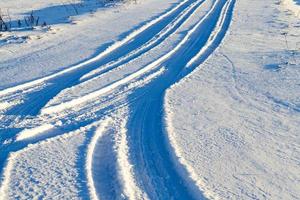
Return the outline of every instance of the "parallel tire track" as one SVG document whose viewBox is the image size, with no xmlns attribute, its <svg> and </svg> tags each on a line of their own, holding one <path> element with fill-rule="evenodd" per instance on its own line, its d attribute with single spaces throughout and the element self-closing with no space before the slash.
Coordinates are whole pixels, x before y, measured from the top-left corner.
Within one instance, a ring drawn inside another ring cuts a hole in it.
<svg viewBox="0 0 300 200">
<path fill-rule="evenodd" d="M 169 21 L 170 20 L 175 17 L 172 15 L 180 14 L 189 4 L 191 0 L 185 0 L 179 4 L 169 11 L 153 20 L 147 23 L 138 29 L 134 31 L 123 39 L 117 42 L 110 46 L 105 50 L 98 55 L 90 59 L 79 64 L 66 69 L 54 74 L 47 76 L 22 84 L 8 88 L 4 89 L 5 90 L 0 91 L 0 96 L 2 96 L 24 90 L 28 88 L 31 88 L 37 85 L 41 84 L 46 81 L 62 75 L 91 64 L 96 62 L 115 51 L 120 49 L 120 48 L 133 41 L 142 33 L 155 26 L 160 23 L 168 17 L 170 18 Z M 168 22 L 164 25 L 169 25 L 168 20 L 166 20 Z M 117 60 L 115 59 L 114 59 L 110 61 Z"/>
<path fill-rule="evenodd" d="M 103 63 L 107 62 L 111 59 L 113 61 L 128 55 L 126 53 L 127 51 L 129 55 L 133 52 L 139 53 L 153 47 L 175 31 L 177 26 L 181 24 L 194 12 L 197 7 L 201 5 L 203 1 L 189 0 L 185 0 L 166 13 L 149 22 L 123 39 L 123 40 L 116 43 L 94 58 L 52 75 L 33 81 L 0 91 L 1 102 L 10 95 L 14 100 L 19 92 L 22 97 L 24 92 L 29 94 L 25 94 L 24 98 L 24 102 L 9 109 L 6 113 L 15 117 L 8 117 L 12 124 L 21 114 L 21 117 L 26 119 L 28 115 L 36 115 L 40 110 L 50 99 L 48 96 L 54 96 L 67 87 L 70 87 L 79 84 L 78 79 L 83 75 L 95 68 L 99 67 L 97 64 L 101 61 Z M 119 48 L 126 49 L 124 54 L 116 54 L 116 51 L 123 51 Z M 134 47 L 132 44 L 136 43 L 138 37 L 142 40 Z M 96 66 L 87 67 L 90 69 L 81 69 L 93 64 Z M 42 88 L 40 89 L 30 90 L 37 86 Z M 15 135 L 11 135 L 7 140 L 13 139 Z M 145 38 L 140 35 L 149 35 Z M 74 74 L 73 71 L 79 71 L 79 72 Z M 46 81 L 51 81 L 48 83 L 45 85 Z M 146 44 L 142 43 L 144 39 Z M 147 34 L 150 30 L 151 34 Z M 132 46 L 131 49 L 127 46 Z M 115 54 L 115 56 L 110 56 Z M 107 60 L 102 61 L 103 59 Z"/>
<path fill-rule="evenodd" d="M 182 48 L 184 48 L 190 44 L 189 42 L 198 37 L 196 34 L 201 28 L 205 28 L 206 23 L 208 23 L 212 15 L 211 11 L 215 9 L 214 8 L 209 12 L 195 25 L 190 29 L 180 43 L 174 48 L 169 52 L 153 62 L 139 70 L 129 75 L 124 78 L 114 82 L 111 84 L 94 92 L 88 94 L 72 100 L 57 105 L 44 108 L 41 112 L 43 114 L 48 114 L 60 112 L 64 110 L 92 100 L 95 98 L 107 93 L 122 85 L 127 84 L 127 83 L 156 68 L 161 66 L 171 58 L 175 53 L 180 54 Z M 217 0 L 213 6 L 218 8 Z"/>
<path fill-rule="evenodd" d="M 87 112 L 92 112 L 103 109 L 102 113 L 113 112 L 115 107 L 124 105 L 128 111 L 122 113 L 120 109 L 116 108 L 116 115 L 113 119 L 115 123 L 109 123 L 113 131 L 115 149 L 114 156 L 115 160 L 110 160 L 108 165 L 101 164 L 95 155 L 99 153 L 105 157 L 110 153 L 100 148 L 96 153 L 97 145 L 102 142 L 111 145 L 104 138 L 106 124 L 96 132 L 87 149 L 86 172 L 91 198 L 98 199 L 105 190 L 95 179 L 97 174 L 107 166 L 113 166 L 115 174 L 110 182 L 120 189 L 106 195 L 118 198 L 138 199 L 142 198 L 159 199 L 205 199 L 201 190 L 202 185 L 197 184 L 197 177 L 190 177 L 188 169 L 184 174 L 182 169 L 186 169 L 186 164 L 176 159 L 175 151 L 167 138 L 163 121 L 163 100 L 165 91 L 172 85 L 180 80 L 191 72 L 206 60 L 220 44 L 225 36 L 231 21 L 235 0 L 215 0 L 213 5 L 206 15 L 191 28 L 186 33 L 183 39 L 170 52 L 137 71 L 95 92 L 61 104 L 43 109 L 42 114 L 58 113 L 66 109 L 77 107 Z M 124 62 L 128 62 L 133 59 L 144 54 L 163 42 L 168 37 L 177 32 L 180 26 L 187 22 L 204 1 L 186 0 L 168 12 L 133 32 L 128 37 L 112 46 L 94 58 L 71 68 L 38 80 L 1 91 L 0 96 L 3 96 L 36 86 L 48 81 L 54 85 L 40 91 L 35 97 L 50 92 L 53 98 L 62 90 L 83 82 L 92 80 L 99 75 L 98 71 L 87 74 L 100 65 L 110 63 L 106 69 L 100 73 L 105 73 Z M 115 94 L 110 101 L 109 97 L 103 107 L 101 101 L 94 103 L 90 101 L 104 94 Z M 19 112 L 23 110 L 25 115 L 33 114 L 28 111 L 37 104 L 38 100 L 19 108 L 14 111 Z M 77 114 L 71 112 L 60 115 L 56 118 L 67 118 Z M 14 157 L 13 156 L 5 158 L 9 161 L 5 169 L 9 169 Z M 154 78 L 149 78 L 162 68 L 166 68 Z M 119 90 L 119 88 L 133 84 L 135 85 L 126 90 Z M 3 177 L 2 184 L 6 185 L 10 178 Z M 66 78 L 70 81 L 61 86 L 57 86 Z M 159 31 L 154 33 L 150 31 L 159 27 Z M 79 80 L 83 75 L 88 75 L 81 80 Z M 44 102 L 36 111 L 44 106 Z M 41 145 L 43 140 L 36 142 Z M 124 113 L 128 114 L 128 117 L 124 117 Z M 8 157 L 10 152 L 5 152 Z M 15 147 L 18 151 L 23 150 Z M 88 65 L 88 69 L 83 69 Z M 128 50 L 123 52 L 124 48 Z"/>
<path fill-rule="evenodd" d="M 185 169 L 184 163 L 180 163 L 178 160 L 174 160 L 174 156 L 171 155 L 173 150 L 169 148 L 168 142 L 166 138 L 164 130 L 162 109 L 163 111 L 163 101 L 164 91 L 177 81 L 184 77 L 183 72 L 187 75 L 187 71 L 182 71 L 189 61 L 195 56 L 199 57 L 193 61 L 200 64 L 209 56 L 208 52 L 212 53 L 225 35 L 230 23 L 235 1 L 230 1 L 220 0 L 215 5 L 211 12 L 210 22 L 213 24 L 209 34 L 203 34 L 204 41 L 197 40 L 193 40 L 194 45 L 189 44 L 183 48 L 184 53 L 188 58 L 179 57 L 185 61 L 181 63 L 173 57 L 166 65 L 173 69 L 158 81 L 147 87 L 151 90 L 141 101 L 143 103 L 135 104 L 130 108 L 136 113 L 130 118 L 128 126 L 129 132 L 132 140 L 131 145 L 131 151 L 133 158 L 133 163 L 136 163 L 136 168 L 138 176 L 137 178 L 143 185 L 149 196 L 153 199 L 167 199 L 171 198 L 180 199 L 200 199 L 204 198 L 200 189 L 202 186 L 197 184 L 197 177 L 188 177 L 190 172 L 184 173 L 182 169 Z M 210 51 L 203 51 L 202 55 L 197 54 L 202 51 L 195 51 L 195 48 L 200 44 L 200 49 L 210 49 Z M 176 69 L 174 63 L 181 66 Z M 189 72 L 192 72 L 190 67 Z M 136 141 L 139 141 L 137 146 Z M 194 53 L 189 52 L 193 51 Z"/>
<path fill-rule="evenodd" d="M 173 9 L 136 30 L 120 41 L 115 43 L 97 56 L 91 59 L 79 64 L 46 77 L 10 88 L 0 91 L 0 96 L 25 90 L 31 88 L 35 90 L 31 93 L 29 89 L 29 94 L 25 94 L 21 93 L 24 102 L 11 108 L 7 112 L 8 115 L 35 115 L 39 113 L 41 108 L 61 91 L 79 84 L 93 78 L 90 77 L 86 80 L 80 80 L 81 77 L 90 73 L 93 69 L 100 68 L 101 74 L 105 73 L 143 54 L 156 46 L 168 37 L 181 25 L 187 20 L 204 1 L 205 0 L 186 0 L 178 5 Z M 41 89 L 34 89 L 34 87 L 41 87 Z M 16 98 L 14 93 L 12 98 Z"/>
</svg>

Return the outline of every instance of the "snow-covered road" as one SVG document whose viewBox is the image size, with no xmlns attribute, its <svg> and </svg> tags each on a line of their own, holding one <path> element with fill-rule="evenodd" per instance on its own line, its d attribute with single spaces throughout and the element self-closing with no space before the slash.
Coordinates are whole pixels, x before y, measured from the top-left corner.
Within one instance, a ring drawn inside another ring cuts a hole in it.
<svg viewBox="0 0 300 200">
<path fill-rule="evenodd" d="M 155 199 L 167 199 L 171 198 L 184 199 L 200 198 L 201 193 L 199 189 L 190 187 L 189 181 L 178 172 L 177 165 L 170 154 L 164 132 L 163 117 L 163 99 L 165 90 L 183 77 L 204 61 L 220 43 L 226 32 L 230 23 L 235 0 L 186 0 L 177 5 L 169 11 L 142 26 L 91 59 L 73 66 L 57 73 L 0 91 L 1 102 L 19 101 L 19 103 L 6 109 L 2 119 L 9 126 L 16 123 L 26 123 L 27 127 L 34 127 L 29 130 L 17 131 L 9 134 L 9 127 L 3 140 L 1 158 L 3 179 L 1 187 L 1 196 L 13 197 L 19 185 L 28 185 L 17 193 L 19 197 L 26 198 L 48 186 L 42 184 L 35 187 L 31 179 L 27 179 L 24 175 L 29 173 L 31 166 L 25 166 L 23 162 L 27 162 L 23 155 L 36 150 L 57 145 L 57 141 L 70 136 L 82 129 L 92 130 L 93 134 L 87 149 L 78 156 L 87 156 L 87 160 L 83 164 L 81 172 L 85 174 L 91 196 L 95 198 L 102 197 L 113 199 L 120 197 L 134 199 L 148 198 Z M 49 171 L 47 181 L 43 184 L 49 184 L 53 172 Z M 64 187 L 62 182 L 61 191 L 65 198 L 70 198 L 63 191 Z M 52 188 L 48 188 L 49 192 L 57 190 L 58 186 Z M 46 160 L 56 163 L 55 158 Z M 62 177 L 69 175 L 62 173 Z M 101 144 L 106 147 L 97 147 Z M 110 173 L 112 177 L 106 177 Z"/>
<path fill-rule="evenodd" d="M 176 132 L 172 130 L 170 118 L 171 107 L 178 105 L 169 101 L 165 102 L 165 94 L 167 90 L 187 76 L 206 61 L 221 44 L 228 32 L 235 12 L 236 0 L 183 0 L 137 28 L 121 35 L 119 40 L 115 42 L 91 58 L 55 72 L 35 79 L 5 88 L 0 91 L 0 135 L 0 170 L 1 174 L 0 187 L 0 199 L 143 199 L 200 199 L 225 197 L 210 189 L 210 184 L 206 186 L 195 177 L 198 171 L 197 166 L 188 165 L 183 161 L 178 148 L 175 144 Z M 226 62 L 235 67 L 230 58 L 224 55 Z M 289 106 L 299 113 L 299 105 Z M 237 95 L 243 100 L 243 94 L 239 93 Z M 197 146 L 190 146 L 192 152 Z M 238 82 L 238 78 L 234 76 L 233 80 Z M 183 141 L 188 138 L 181 137 Z"/>
</svg>

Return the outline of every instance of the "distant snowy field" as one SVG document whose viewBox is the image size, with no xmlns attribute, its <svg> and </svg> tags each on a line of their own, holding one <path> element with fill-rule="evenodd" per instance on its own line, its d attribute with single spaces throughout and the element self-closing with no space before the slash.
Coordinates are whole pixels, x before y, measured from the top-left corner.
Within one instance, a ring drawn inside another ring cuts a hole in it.
<svg viewBox="0 0 300 200">
<path fill-rule="evenodd" d="M 12 30 L 0 33 L 0 200 L 13 199 L 218 199 L 300 199 L 300 0 L 139 0 L 126 3 L 94 0 L 71 1 L 57 0 L 0 0 L 0 9 L 5 21 L 12 21 Z M 33 10 L 34 17 L 39 17 L 39 24 L 32 29 L 25 26 L 24 18 L 30 16 Z M 48 25 L 40 27 L 44 21 Z M 18 28 L 18 19 L 22 24 Z"/>
</svg>

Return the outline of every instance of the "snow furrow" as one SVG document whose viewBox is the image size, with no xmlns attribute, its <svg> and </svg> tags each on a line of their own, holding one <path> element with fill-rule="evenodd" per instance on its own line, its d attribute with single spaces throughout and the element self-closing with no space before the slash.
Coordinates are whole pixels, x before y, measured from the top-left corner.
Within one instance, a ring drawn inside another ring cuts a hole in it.
<svg viewBox="0 0 300 200">
<path fill-rule="evenodd" d="M 163 31 L 151 40 L 150 40 L 149 44 L 147 43 L 137 50 L 138 55 L 135 55 L 138 57 L 131 57 L 132 52 L 125 56 L 124 58 L 129 58 L 129 60 L 125 62 L 131 62 L 137 59 L 138 58 L 140 58 L 159 44 L 163 43 L 167 38 L 171 38 L 172 36 L 176 34 L 176 30 L 187 23 L 191 18 L 195 17 L 195 16 L 202 8 L 204 1 L 200 1 L 193 3 L 190 7 L 183 11 L 184 14 L 181 15 L 177 18 L 165 28 L 166 30 L 163 29 Z M 98 73 L 92 71 L 91 73 L 97 73 L 95 74 L 91 75 L 87 74 L 87 78 L 86 76 L 83 81 L 79 84 L 66 89 L 66 91 L 69 91 L 73 89 L 75 90 L 77 86 L 82 87 L 84 87 L 84 85 L 88 84 L 96 79 L 101 79 L 102 77 L 101 76 L 105 75 L 110 72 L 113 72 L 113 70 L 119 70 L 118 68 L 124 67 L 122 66 L 126 63 L 124 63 L 123 62 L 121 66 L 113 66 L 115 65 L 114 61 L 112 66 L 108 64 L 109 68 L 108 70 L 105 66 L 104 66 L 96 70 L 97 72 Z M 102 93 L 101 91 L 97 91 L 93 94 L 95 94 L 94 99 L 97 95 L 101 95 Z M 157 63 L 160 62 L 168 56 L 163 57 L 165 58 L 160 58 L 160 61 L 155 62 Z M 172 50 L 173 51 L 167 54 L 169 55 L 176 51 L 176 50 Z M 92 93 L 88 94 L 92 98 Z M 69 102 L 71 102 L 75 103 L 76 100 L 72 101 Z M 68 104 L 68 102 L 65 102 L 64 105 Z M 131 79 L 135 76 L 131 76 L 131 78 L 129 79 Z M 78 97 L 81 98 L 86 98 L 84 97 Z M 119 83 L 122 82 L 121 79 Z M 118 61 L 115 62 L 119 63 Z M 68 106 L 71 107 L 72 105 Z M 80 103 L 79 101 L 78 104 Z M 54 105 L 49 105 L 52 106 Z"/>
<path fill-rule="evenodd" d="M 119 118 L 124 115 L 124 108 L 117 111 L 120 116 L 115 115 L 115 114 L 99 123 L 101 125 L 97 129 L 88 146 L 86 164 L 86 171 L 88 183 L 88 187 L 90 191 L 90 196 L 93 200 L 110 198 L 111 199 L 120 197 L 128 199 L 147 199 L 147 196 L 139 188 L 135 182 L 132 170 L 132 165 L 129 160 L 128 157 L 127 134 L 125 129 L 126 117 Z M 106 167 L 105 173 L 111 174 L 110 180 L 108 181 L 103 173 Z M 106 145 L 113 145 L 112 152 L 106 152 L 104 148 L 108 149 L 112 148 Z M 105 191 L 109 186 L 111 191 Z M 101 140 L 103 140 L 102 145 L 104 145 L 101 149 Z M 111 139 L 105 139 L 108 135 Z M 106 170 L 108 166 L 110 170 Z M 107 182 L 111 182 L 110 186 Z M 113 144 L 111 144 L 113 140 Z"/>
<path fill-rule="evenodd" d="M 229 10 L 230 2 L 228 1 L 224 7 L 221 13 L 221 15 L 217 23 L 217 25 L 214 31 L 213 31 L 204 47 L 204 48 L 201 49 L 197 55 L 196 55 L 188 62 L 187 67 L 188 68 L 192 67 L 192 65 L 194 65 L 196 66 L 200 64 L 195 62 L 198 60 L 200 60 L 201 56 L 210 48 L 213 48 L 213 45 L 216 43 L 215 47 L 217 44 L 218 46 L 217 40 L 219 39 L 218 36 L 219 35 L 223 33 L 224 35 L 226 31 L 226 29 L 223 29 L 224 24 L 230 22 L 228 19 L 225 18 L 230 16 L 226 15 L 228 10 Z"/>
<path fill-rule="evenodd" d="M 10 178 L 10 171 L 12 170 L 13 166 L 13 161 L 17 155 L 15 154 L 17 153 L 11 153 L 8 159 L 7 159 L 5 168 L 3 170 L 4 172 L 1 177 L 0 192 L 0 200 L 5 200 L 7 199 L 7 195 L 6 195 L 9 183 L 11 181 Z"/>
<path fill-rule="evenodd" d="M 172 125 L 172 114 L 171 109 L 165 101 L 164 106 L 164 125 L 166 133 L 168 140 L 167 145 L 171 153 L 172 159 L 176 166 L 178 171 L 185 179 L 194 193 L 198 194 L 201 189 L 204 195 L 208 198 L 217 199 L 217 197 L 206 187 L 205 182 L 202 178 L 197 175 L 192 167 L 188 163 L 184 158 L 181 152 L 180 146 L 176 144 L 176 139 L 174 134 L 175 132 Z M 186 67 L 191 67 L 192 65 L 197 66 L 204 61 L 200 59 L 206 54 L 205 50 L 213 48 L 215 49 L 216 45 L 220 44 L 220 37 L 224 37 L 230 23 L 235 2 L 235 0 L 231 0 L 226 3 L 223 9 L 218 21 L 217 26 L 215 30 L 206 44 L 200 52 L 194 57 L 190 61 Z M 168 91 L 164 98 L 164 99 L 168 99 Z M 209 56 L 205 56 L 205 60 L 208 57 Z"/>
<path fill-rule="evenodd" d="M 50 122 L 32 129 L 26 129 L 16 135 L 15 144 L 21 146 L 12 148 L 13 153 L 7 151 L 7 163 L 3 170 L 0 191 L 0 198 L 5 196 L 10 178 L 10 171 L 17 154 L 35 146 L 42 145 L 46 142 L 54 142 L 57 137 L 67 137 L 68 133 L 60 133 L 55 137 L 42 137 L 37 140 L 33 139 L 55 128 L 52 121 L 61 119 L 66 121 L 75 116 L 78 124 L 87 124 L 79 113 L 61 112 L 72 108 L 81 109 L 92 116 L 88 121 L 98 121 L 87 125 L 95 129 L 87 147 L 85 158 L 85 172 L 90 198 L 95 200 L 107 197 L 129 199 L 204 199 L 202 189 L 207 197 L 212 197 L 189 165 L 181 158 L 180 151 L 173 138 L 171 125 L 168 120 L 167 106 L 163 114 L 164 105 L 163 101 L 166 90 L 186 76 L 194 69 L 204 62 L 219 45 L 225 36 L 231 21 L 235 0 L 211 0 L 212 6 L 206 14 L 190 27 L 183 29 L 184 24 L 189 24 L 201 10 L 204 0 L 195 1 L 185 0 L 164 14 L 131 33 L 122 40 L 117 42 L 95 57 L 72 67 L 43 78 L 0 91 L 0 97 L 36 86 L 49 80 L 49 85 L 54 84 L 53 88 L 42 90 L 35 96 L 36 100 L 16 111 L 24 110 L 25 115 L 39 103 L 39 95 L 45 95 L 50 94 L 52 98 L 62 91 L 95 79 L 102 73 L 106 73 L 113 69 L 144 55 L 150 51 L 156 51 L 156 46 L 164 44 L 167 38 L 171 38 L 183 30 L 182 39 L 173 46 L 171 50 L 157 59 L 120 79 L 112 81 L 107 85 L 97 90 L 56 105 L 41 106 L 39 117 L 46 120 L 50 119 Z M 89 67 L 94 64 L 98 64 L 102 59 L 106 61 L 99 66 L 104 66 L 103 70 L 97 71 L 97 66 Z M 147 33 L 152 36 L 147 39 L 134 42 L 142 34 L 147 35 Z M 152 33 L 150 28 L 156 25 L 160 28 L 156 33 Z M 98 101 L 99 96 L 108 95 L 107 99 Z M 120 49 L 126 49 L 127 45 L 129 50 L 122 54 Z M 70 133 L 80 132 L 80 128 Z M 64 84 L 64 78 L 70 79 Z M 108 187 L 112 187 L 110 191 L 105 191 Z M 102 174 L 107 169 L 108 175 Z M 71 76 L 75 72 L 76 78 Z M 72 129 L 77 129 L 76 124 Z M 90 68 L 81 71 L 85 67 Z M 50 98 L 45 100 L 49 103 Z M 110 172 L 114 175 L 109 177 Z"/>
<path fill-rule="evenodd" d="M 122 85 L 127 83 L 132 80 L 153 69 L 160 66 L 161 65 L 173 55 L 186 45 L 190 38 L 199 28 L 203 23 L 206 23 L 206 20 L 214 13 L 211 11 L 214 11 L 218 5 L 218 2 L 215 2 L 213 8 L 190 30 L 188 32 L 185 36 L 180 42 L 179 44 L 166 54 L 161 57 L 150 64 L 139 70 L 134 73 L 131 74 L 126 77 L 111 84 L 101 89 L 81 97 L 72 100 L 68 102 L 64 102 L 58 105 L 54 106 L 46 107 L 41 110 L 41 114 L 48 114 L 60 112 L 66 109 L 68 109 L 80 104 L 90 101 L 97 97 L 106 93 Z"/>
<path fill-rule="evenodd" d="M 84 75 L 94 69 L 98 68 L 104 64 L 108 63 L 111 61 L 117 60 L 124 55 L 133 51 L 141 46 L 155 36 L 157 31 L 159 31 L 170 24 L 175 16 L 188 9 L 192 0 L 182 2 L 174 8 L 156 19 L 148 23 L 141 28 L 135 31 L 125 38 L 118 47 L 119 48 L 112 48 L 112 51 L 105 50 L 104 52 L 93 58 L 80 64 L 57 73 L 41 79 L 37 80 L 38 84 L 46 78 L 47 85 L 43 88 L 37 91 L 30 93 L 24 97 L 21 97 L 27 100 L 18 105 L 17 105 L 6 111 L 7 114 L 12 115 L 37 115 L 44 106 L 59 93 L 63 90 L 71 87 L 76 85 L 80 83 L 79 79 Z M 0 97 L 3 92 L 3 94 L 10 93 L 11 89 L 13 90 L 14 87 L 6 90 L 0 91 Z M 14 91 L 16 92 L 20 90 L 19 86 L 15 86 L 19 88 Z M 202 2 L 201 1 L 196 5 L 200 6 Z M 33 88 L 35 85 L 34 80 L 33 82 Z M 43 94 L 47 93 L 47 95 Z"/>
<path fill-rule="evenodd" d="M 152 49 L 156 46 L 161 43 L 167 38 L 172 36 L 178 28 L 180 26 L 181 26 L 193 16 L 196 12 L 196 10 L 201 8 L 201 6 L 204 2 L 204 0 L 200 0 L 202 1 L 197 1 L 193 3 L 177 17 L 168 25 L 152 39 L 144 45 L 121 58 L 98 69 L 92 71 L 81 78 L 81 82 L 88 81 L 92 81 L 93 77 L 97 77 L 102 74 L 105 73 L 109 72 L 110 70 L 115 69 L 119 66 L 125 65 L 123 64 L 130 61 L 131 61 L 146 52 Z"/>
<path fill-rule="evenodd" d="M 40 110 L 44 105 L 61 91 L 66 88 L 71 87 L 77 84 L 76 77 L 79 77 L 86 72 L 84 69 L 82 74 L 81 72 L 77 73 L 76 70 L 80 68 L 84 68 L 90 64 L 97 63 L 97 61 L 109 54 L 107 52 L 112 52 L 113 55 L 118 48 L 110 48 L 105 51 L 106 53 L 102 53 L 95 58 L 93 58 L 80 64 L 57 73 L 34 81 L 0 91 L 0 96 L 6 95 L 15 92 L 20 92 L 21 98 L 28 99 L 10 107 L 6 112 L 6 114 L 13 115 L 17 117 L 19 115 L 23 116 L 30 115 L 34 115 L 38 114 Z M 148 32 L 151 27 L 155 27 L 155 31 L 160 31 L 160 29 L 167 29 L 161 33 L 165 37 L 175 31 L 175 27 L 181 24 L 194 12 L 196 8 L 202 4 L 202 1 L 193 1 L 187 0 L 182 2 L 169 11 L 152 21 L 148 23 L 125 38 L 124 41 L 122 40 L 122 45 L 115 45 L 115 47 L 124 48 L 130 43 L 134 43 L 137 36 L 138 36 L 144 32 Z M 21 90 L 39 86 L 43 86 L 40 90 L 36 91 L 36 90 L 23 91 Z M 156 36 L 153 36 L 154 38 L 151 44 L 153 45 L 163 38 L 159 37 L 156 40 Z M 50 81 L 49 83 L 50 87 L 42 83 L 46 81 Z M 13 99 L 18 98 L 13 94 Z M 175 16 L 176 20 L 171 21 Z M 152 31 L 151 33 L 147 35 L 153 35 Z M 72 71 L 76 71 L 75 75 Z M 64 76 L 69 73 L 71 75 Z M 142 46 L 145 45 L 141 42 Z M 91 70 L 87 70 L 88 73 Z M 28 91 L 29 95 L 26 95 Z M 167 28 L 163 27 L 167 26 Z M 12 122 L 15 120 L 11 120 Z"/>
<path fill-rule="evenodd" d="M 89 65 L 98 61 L 107 55 L 111 53 L 119 48 L 123 46 L 127 43 L 133 40 L 137 36 L 152 26 L 166 18 L 170 15 L 178 10 L 190 1 L 191 0 L 185 0 L 179 4 L 169 11 L 160 16 L 153 20 L 147 23 L 138 29 L 134 31 L 127 36 L 122 40 L 115 43 L 102 52 L 98 55 L 92 58 L 77 65 L 73 66 L 54 74 L 47 76 L 22 84 L 13 87 L 7 88 L 1 91 L 0 92 L 0 96 L 2 96 L 19 91 L 29 88 L 33 87 L 46 81 L 62 75 L 64 74 Z"/>
<path fill-rule="evenodd" d="M 174 83 L 180 80 L 183 76 L 177 76 L 184 70 L 188 63 L 193 58 L 203 49 L 210 49 L 210 51 L 203 51 L 205 56 L 201 57 L 203 62 L 213 50 L 217 47 L 224 36 L 229 24 L 233 10 L 234 1 L 223 1 L 221 0 L 216 2 L 207 16 L 189 32 L 187 42 L 179 48 L 177 52 L 168 59 L 164 63 L 169 70 L 162 78 L 146 88 L 152 90 L 143 99 L 142 103 L 136 104 L 131 106 L 137 113 L 130 117 L 128 126 L 132 141 L 130 147 L 133 159 L 137 164 L 135 169 L 138 177 L 150 198 L 159 199 L 177 198 L 178 199 L 197 199 L 202 198 L 201 193 L 201 189 L 206 189 L 198 185 L 194 186 L 195 183 L 191 177 L 186 177 L 186 175 L 190 176 L 190 174 L 181 173 L 186 166 L 172 156 L 173 149 L 170 148 L 164 136 L 163 126 L 161 121 L 163 116 L 160 110 L 163 108 L 162 101 L 164 91 Z M 207 23 L 213 24 L 210 28 L 208 33 L 197 35 Z M 177 58 L 182 62 L 176 60 L 177 53 L 183 56 Z M 197 46 L 199 51 L 190 47 Z M 212 38 L 219 38 L 212 41 Z M 135 144 L 137 140 L 139 144 Z M 163 179 L 160 177 L 168 177 Z"/>
<path fill-rule="evenodd" d="M 148 199 L 147 195 L 142 191 L 140 189 L 137 185 L 137 184 L 134 178 L 133 170 L 133 166 L 130 162 L 128 153 L 129 155 L 127 136 L 126 122 L 127 121 L 123 120 L 127 118 L 123 118 L 119 128 L 116 140 L 117 142 L 116 146 L 117 150 L 117 156 L 119 176 L 120 181 L 122 185 L 125 197 L 127 199 L 135 200 Z"/>
<path fill-rule="evenodd" d="M 45 124 L 41 126 L 40 126 L 30 129 L 26 129 L 22 131 L 17 135 L 16 140 L 17 141 L 19 141 L 34 137 L 35 136 L 39 135 L 45 132 L 49 131 L 55 127 L 51 124 Z"/>
<path fill-rule="evenodd" d="M 86 169 L 87 183 L 89 190 L 91 199 L 93 200 L 97 200 L 99 199 L 97 193 L 94 182 L 92 170 L 93 170 L 92 163 L 93 165 L 93 157 L 96 152 L 94 152 L 98 141 L 102 137 L 107 125 L 108 125 L 110 120 L 108 118 L 107 120 L 103 120 L 103 124 L 102 122 L 100 126 L 97 130 L 92 138 L 90 143 L 88 147 L 86 161 Z"/>
</svg>

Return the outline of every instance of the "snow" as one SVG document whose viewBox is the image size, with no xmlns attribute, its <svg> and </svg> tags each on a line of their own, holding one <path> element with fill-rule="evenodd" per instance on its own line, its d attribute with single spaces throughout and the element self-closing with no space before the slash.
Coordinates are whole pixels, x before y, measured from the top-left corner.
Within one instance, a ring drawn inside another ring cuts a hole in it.
<svg viewBox="0 0 300 200">
<path fill-rule="evenodd" d="M 93 160 L 93 155 L 96 148 L 97 142 L 102 135 L 103 130 L 101 129 L 105 129 L 105 125 L 107 126 L 106 124 L 102 124 L 102 126 L 98 129 L 96 133 L 91 140 L 91 141 L 88 148 L 86 162 L 86 170 L 89 187 L 90 197 L 93 200 L 99 199 L 98 198 L 97 193 L 95 188 L 95 184 L 93 178 L 92 170 Z"/>
<path fill-rule="evenodd" d="M 76 26 L 71 26 L 71 24 L 57 24 L 51 25 L 51 30 L 38 34 L 43 38 L 37 39 L 30 39 L 20 45 L 6 45 L 1 49 L 0 60 L 0 77 L 1 81 L 0 86 L 2 89 L 13 86 L 50 75 L 63 69 L 68 68 L 76 63 L 80 63 L 93 57 L 101 52 L 116 41 L 121 39 L 129 32 L 143 25 L 153 18 L 157 17 L 167 9 L 170 4 L 176 2 L 175 0 L 163 1 L 154 0 L 145 2 L 143 5 L 139 4 L 133 4 L 110 8 L 104 7 L 100 7 L 98 12 L 94 12 L 92 16 L 89 13 L 81 15 Z M 5 8 L 13 8 L 15 4 L 14 1 L 5 2 Z M 30 31 L 29 33 L 23 33 L 27 36 L 35 35 L 35 32 Z M 23 32 L 14 32 L 5 34 L 12 34 L 17 36 Z M 43 7 L 49 6 L 49 1 L 44 1 Z M 53 1 L 52 5 L 61 4 L 61 1 Z M 21 9 L 16 12 L 21 13 L 26 11 Z M 106 24 L 108 19 L 111 24 Z M 82 34 L 82 30 L 88 31 Z M 125 18 L 121 16 L 132 16 Z M 87 48 L 84 44 L 89 44 Z M 21 8 L 29 8 L 25 6 Z"/>
<path fill-rule="evenodd" d="M 300 123 L 299 108 L 299 57 L 299 50 L 295 50 L 295 60 L 290 52 L 296 47 L 294 42 L 299 41 L 299 29 L 297 29 L 297 20 L 292 17 L 288 17 L 279 12 L 280 7 L 270 1 L 245 1 L 237 3 L 235 15 L 231 29 L 222 45 L 205 63 L 189 76 L 174 86 L 167 93 L 166 102 L 166 115 L 169 126 L 169 137 L 181 162 L 185 165 L 194 181 L 216 199 L 299 199 L 299 157 L 300 153 L 299 142 Z M 282 31 L 288 33 L 287 39 L 291 49 L 287 49 Z M 278 67 L 271 68 L 271 64 Z"/>
<path fill-rule="evenodd" d="M 44 125 L 30 129 L 25 129 L 21 132 L 19 134 L 16 138 L 16 141 L 22 140 L 33 137 L 36 135 L 40 135 L 42 133 L 50 130 L 54 128 L 54 126 L 50 124 L 44 124 Z"/>
<path fill-rule="evenodd" d="M 282 0 L 283 5 L 289 10 L 293 12 L 295 15 L 296 16 L 300 18 L 300 1 L 298 0 Z"/>
<path fill-rule="evenodd" d="M 9 188 L 4 197 L 1 193 L 1 198 L 6 199 L 33 199 L 46 198 L 50 197 L 54 199 L 70 199 L 78 197 L 78 188 L 80 188 L 80 182 L 77 180 L 80 179 L 80 175 L 76 169 L 77 168 L 78 146 L 82 139 L 80 135 L 76 137 L 73 137 L 59 140 L 54 144 L 46 142 L 38 145 L 30 147 L 25 150 L 23 150 L 15 155 L 13 165 L 8 173 L 10 174 L 10 180 L 11 180 L 7 186 Z"/>
<path fill-rule="evenodd" d="M 13 23 L 12 31 L 0 33 L 0 199 L 192 199 L 299 199 L 300 122 L 299 75 L 300 58 L 299 3 L 294 0 L 263 1 L 209 0 L 155 0 L 112 2 L 108 3 L 96 0 L 68 1 L 48 0 L 2 0 L 0 7 L 6 21 L 10 17 Z M 45 27 L 17 27 L 17 20 L 29 16 L 33 9 L 33 15 L 48 23 Z"/>
<path fill-rule="evenodd" d="M 6 102 L 2 102 L 0 105 L 0 110 L 3 110 L 8 108 L 12 105 L 10 103 Z"/>
</svg>

